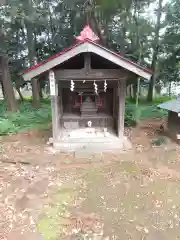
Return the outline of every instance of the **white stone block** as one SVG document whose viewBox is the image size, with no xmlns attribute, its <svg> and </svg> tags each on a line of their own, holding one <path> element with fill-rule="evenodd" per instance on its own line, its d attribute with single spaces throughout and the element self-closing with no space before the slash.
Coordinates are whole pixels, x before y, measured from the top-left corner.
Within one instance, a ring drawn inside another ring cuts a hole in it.
<svg viewBox="0 0 180 240">
<path fill-rule="evenodd" d="M 177 134 L 176 136 L 179 141 L 180 139 L 180 134 Z"/>
<path fill-rule="evenodd" d="M 106 128 L 104 128 L 104 132 L 108 132 L 108 129 Z"/>
<path fill-rule="evenodd" d="M 110 133 L 109 132 L 105 132 L 104 135 L 106 137 L 110 137 Z"/>
</svg>

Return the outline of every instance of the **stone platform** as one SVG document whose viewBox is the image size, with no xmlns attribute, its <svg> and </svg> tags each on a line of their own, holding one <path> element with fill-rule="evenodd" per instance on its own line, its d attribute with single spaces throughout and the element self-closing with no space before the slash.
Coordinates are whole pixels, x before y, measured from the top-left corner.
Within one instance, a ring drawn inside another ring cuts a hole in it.
<svg viewBox="0 0 180 240">
<path fill-rule="evenodd" d="M 78 129 L 70 131 L 64 131 L 59 138 L 54 144 L 54 148 L 63 152 L 74 152 L 78 151 L 95 152 L 96 152 L 119 151 L 131 149 L 131 144 L 129 140 L 125 137 L 121 139 L 120 139 L 112 132 L 107 131 L 106 128 L 104 131 L 97 129 L 92 128 L 87 128 L 85 129 Z"/>
</svg>

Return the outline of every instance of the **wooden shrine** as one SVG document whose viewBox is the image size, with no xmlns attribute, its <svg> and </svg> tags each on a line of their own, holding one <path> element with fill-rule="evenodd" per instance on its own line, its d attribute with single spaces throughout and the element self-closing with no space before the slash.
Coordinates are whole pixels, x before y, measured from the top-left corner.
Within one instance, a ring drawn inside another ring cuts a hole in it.
<svg viewBox="0 0 180 240">
<path fill-rule="evenodd" d="M 76 39 L 76 44 L 68 49 L 67 49 L 44 61 L 31 67 L 25 72 L 23 76 L 26 81 L 32 80 L 34 86 L 32 87 L 36 88 L 38 83 L 38 78 L 49 76 L 52 110 L 52 117 L 53 139 L 54 147 L 60 140 L 64 130 L 81 129 L 85 129 L 89 127 L 96 129 L 113 131 L 116 136 L 120 139 L 123 139 L 124 133 L 124 124 L 126 85 L 127 80 L 133 76 L 134 74 L 149 80 L 152 74 L 151 70 L 144 68 L 114 52 L 98 44 L 98 38 L 93 32 L 89 26 L 86 26 L 81 33 Z M 39 97 L 37 92 L 33 97 L 38 99 Z"/>
</svg>

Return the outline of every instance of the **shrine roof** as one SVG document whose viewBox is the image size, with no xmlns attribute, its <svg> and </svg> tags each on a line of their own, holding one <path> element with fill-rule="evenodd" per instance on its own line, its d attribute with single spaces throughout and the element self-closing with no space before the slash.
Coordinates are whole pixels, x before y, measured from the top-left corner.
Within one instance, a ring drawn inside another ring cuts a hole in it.
<svg viewBox="0 0 180 240">
<path fill-rule="evenodd" d="M 178 113 L 180 113 L 180 98 L 179 96 L 175 99 L 173 99 L 158 105 L 158 108 L 164 109 L 170 111 Z"/>
<path fill-rule="evenodd" d="M 73 45 L 71 47 L 67 48 L 60 52 L 48 58 L 41 62 L 37 63 L 36 63 L 29 68 L 25 70 L 23 76 L 25 80 L 29 80 L 34 77 L 39 75 L 44 72 L 49 70 L 58 65 L 64 62 L 81 53 L 91 52 L 96 54 L 128 70 L 146 79 L 150 79 L 150 78 L 152 74 L 152 70 L 141 66 L 118 53 L 112 51 L 99 44 L 98 41 L 99 39 L 88 25 L 84 27 L 84 28 L 80 34 L 80 36 L 75 37 L 77 42 Z M 38 71 L 35 69 L 39 69 Z"/>
</svg>

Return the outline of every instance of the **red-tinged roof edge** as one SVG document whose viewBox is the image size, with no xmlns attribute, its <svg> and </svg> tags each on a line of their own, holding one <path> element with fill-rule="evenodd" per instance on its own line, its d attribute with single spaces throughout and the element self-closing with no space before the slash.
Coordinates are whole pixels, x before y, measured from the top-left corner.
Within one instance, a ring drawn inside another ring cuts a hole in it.
<svg viewBox="0 0 180 240">
<path fill-rule="evenodd" d="M 109 49 L 108 49 L 101 45 L 94 42 L 89 41 L 95 45 L 100 47 L 116 56 L 121 58 L 123 60 L 127 62 L 132 64 L 137 67 L 140 68 L 145 71 L 152 74 L 153 73 L 152 69 L 147 68 L 140 65 L 135 62 L 134 62 L 131 60 L 123 56 L 119 53 L 117 53 Z"/>
<path fill-rule="evenodd" d="M 70 47 L 67 48 L 62 51 L 61 51 L 54 55 L 49 57 L 46 59 L 36 64 L 35 64 L 28 68 L 24 70 L 24 74 L 25 73 L 31 72 L 30 71 L 35 69 L 48 62 L 60 56 L 76 47 L 85 42 L 86 41 L 82 41 L 80 42 L 75 44 Z"/>
<path fill-rule="evenodd" d="M 118 53 L 112 51 L 93 41 L 87 38 L 81 41 L 77 41 L 79 42 L 75 44 L 70 47 L 63 50 L 64 51 L 59 52 L 56 54 L 50 57 L 49 57 L 43 61 L 33 65 L 24 71 L 25 74 L 39 67 L 48 62 L 49 62 L 54 59 L 64 54 L 80 45 L 86 42 L 92 43 L 93 44 L 99 47 L 104 49 L 104 50 L 109 52 L 114 55 L 115 55 L 125 61 L 135 66 L 148 73 L 152 74 L 154 72 L 151 69 L 147 68 L 144 67 L 138 64 L 123 56 Z"/>
</svg>

